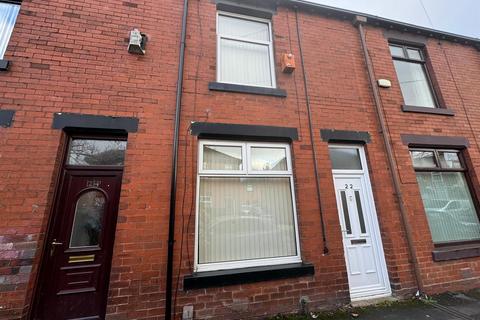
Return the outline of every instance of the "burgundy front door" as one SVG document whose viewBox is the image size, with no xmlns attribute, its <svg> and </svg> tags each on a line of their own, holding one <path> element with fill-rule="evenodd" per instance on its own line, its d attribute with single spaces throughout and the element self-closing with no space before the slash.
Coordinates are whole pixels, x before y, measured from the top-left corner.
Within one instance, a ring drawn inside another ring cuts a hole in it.
<svg viewBox="0 0 480 320">
<path fill-rule="evenodd" d="M 72 140 L 70 145 L 82 145 L 76 151 L 70 147 L 58 194 L 58 199 L 51 227 L 49 232 L 37 297 L 36 310 L 33 319 L 104 319 L 115 231 L 123 168 L 123 150 L 100 150 L 106 143 L 99 140 L 87 140 L 90 149 L 86 151 L 95 155 L 83 156 L 78 157 L 79 150 L 84 153 L 85 143 Z M 110 162 L 118 162 L 120 156 L 122 165 L 112 166 Z M 100 149 L 93 150 L 91 146 L 100 144 Z M 107 165 L 104 164 L 98 161 L 107 161 Z M 120 145 L 115 140 L 114 145 Z M 78 158 L 72 158 L 71 153 Z"/>
</svg>

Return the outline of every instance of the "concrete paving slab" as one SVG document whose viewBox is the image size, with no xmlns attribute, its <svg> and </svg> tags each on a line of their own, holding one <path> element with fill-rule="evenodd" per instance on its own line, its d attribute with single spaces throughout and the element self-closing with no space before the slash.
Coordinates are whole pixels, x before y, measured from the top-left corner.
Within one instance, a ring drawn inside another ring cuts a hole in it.
<svg viewBox="0 0 480 320">
<path fill-rule="evenodd" d="M 415 305 L 413 306 L 401 306 L 399 307 L 393 306 L 359 313 L 358 320 L 464 320 L 451 314 L 447 313 L 432 306 L 428 305 Z M 353 317 L 348 319 L 354 319 Z"/>
<path fill-rule="evenodd" d="M 433 297 L 434 300 L 440 305 L 447 308 L 476 320 L 480 320 L 480 289 L 476 289 L 468 292 L 450 292 Z"/>
<path fill-rule="evenodd" d="M 271 320 L 305 320 L 309 319 L 326 320 L 352 320 L 356 319 L 361 320 L 480 320 L 480 288 L 467 292 L 449 292 L 444 294 L 433 296 L 428 299 L 415 299 L 399 301 L 395 301 L 395 299 L 388 299 L 377 304 L 368 304 L 353 306 L 348 306 L 334 311 L 326 312 L 312 313 L 312 317 L 308 316 L 300 316 L 290 315 L 271 318 Z"/>
</svg>

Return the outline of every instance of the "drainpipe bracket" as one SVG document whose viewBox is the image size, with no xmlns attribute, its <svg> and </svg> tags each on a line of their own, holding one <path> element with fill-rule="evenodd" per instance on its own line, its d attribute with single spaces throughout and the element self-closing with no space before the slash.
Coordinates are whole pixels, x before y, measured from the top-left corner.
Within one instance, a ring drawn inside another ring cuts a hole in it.
<svg viewBox="0 0 480 320">
<path fill-rule="evenodd" d="M 357 15 L 353 18 L 352 22 L 354 26 L 358 26 L 360 24 L 366 24 L 367 22 L 367 17 L 359 15 Z"/>
</svg>

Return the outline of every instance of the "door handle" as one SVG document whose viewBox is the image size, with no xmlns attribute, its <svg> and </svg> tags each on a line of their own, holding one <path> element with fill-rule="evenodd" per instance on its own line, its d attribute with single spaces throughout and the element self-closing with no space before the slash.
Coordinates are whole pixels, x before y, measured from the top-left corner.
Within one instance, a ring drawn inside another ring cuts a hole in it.
<svg viewBox="0 0 480 320">
<path fill-rule="evenodd" d="M 53 239 L 53 241 L 51 243 L 50 256 L 53 256 L 55 252 L 55 248 L 58 246 L 60 246 L 64 244 L 60 242 L 55 241 L 57 240 L 55 239 Z"/>
</svg>

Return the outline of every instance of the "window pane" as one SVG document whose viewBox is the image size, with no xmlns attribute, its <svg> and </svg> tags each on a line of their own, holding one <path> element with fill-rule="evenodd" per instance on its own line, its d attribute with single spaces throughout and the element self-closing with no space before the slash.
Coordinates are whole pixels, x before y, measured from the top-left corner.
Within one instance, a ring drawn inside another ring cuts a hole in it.
<svg viewBox="0 0 480 320">
<path fill-rule="evenodd" d="M 417 172 L 417 178 L 433 241 L 437 243 L 456 241 L 463 241 L 480 239 L 480 229 L 479 220 L 463 172 Z"/>
<path fill-rule="evenodd" d="M 70 247 L 97 246 L 99 243 L 99 238 L 102 228 L 102 220 L 104 213 L 106 201 L 105 196 L 99 191 L 89 191 L 80 196 L 77 202 L 71 237 L 70 243 Z"/>
<path fill-rule="evenodd" d="M 198 238 L 199 243 L 198 254 L 200 263 L 207 263 L 290 256 L 296 255 L 296 243 L 292 193 L 290 186 L 290 178 L 269 178 L 201 177 L 199 190 L 200 196 L 198 224 L 199 232 Z"/>
<path fill-rule="evenodd" d="M 13 30 L 16 19 L 20 9 L 19 5 L 10 4 L 6 3 L 0 3 L 0 59 L 2 59 L 7 48 L 10 37 Z"/>
<path fill-rule="evenodd" d="M 404 57 L 404 55 L 403 48 L 401 47 L 390 45 L 389 48 L 390 48 L 390 52 L 392 56 L 400 57 Z"/>
<path fill-rule="evenodd" d="M 219 15 L 218 20 L 218 29 L 219 34 L 223 36 L 234 37 L 239 37 L 244 38 L 249 40 L 270 41 L 269 27 L 268 23 L 261 22 L 248 20 L 227 16 Z"/>
<path fill-rule="evenodd" d="M 103 140 L 71 139 L 67 164 L 72 165 L 79 165 L 83 166 L 94 165 L 123 165 L 124 163 L 125 152 L 127 141 Z"/>
<path fill-rule="evenodd" d="M 270 58 L 269 47 L 266 45 L 255 44 L 232 40 L 221 39 L 220 47 L 220 77 L 219 81 L 233 83 L 250 85 L 271 87 L 272 85 Z"/>
<path fill-rule="evenodd" d="M 288 170 L 287 165 L 286 152 L 285 148 L 275 148 L 255 147 L 251 147 L 251 164 L 252 170 L 257 171 L 284 171 Z"/>
<path fill-rule="evenodd" d="M 362 169 L 360 157 L 358 149 L 354 148 L 329 148 L 330 157 L 332 164 L 332 169 L 341 169 L 360 170 Z"/>
<path fill-rule="evenodd" d="M 203 150 L 203 170 L 242 170 L 242 146 L 224 146 L 208 145 L 204 145 Z"/>
<path fill-rule="evenodd" d="M 432 151 L 410 151 L 411 157 L 413 162 L 413 166 L 417 168 L 428 168 L 437 167 L 437 166 L 435 162 L 434 152 Z"/>
<path fill-rule="evenodd" d="M 364 218 L 361 200 L 359 191 L 355 190 L 357 191 L 354 191 L 357 209 L 358 214 L 359 218 L 360 226 L 361 233 L 366 233 L 365 221 Z"/>
<path fill-rule="evenodd" d="M 408 58 L 418 60 L 422 60 L 422 57 L 419 49 L 414 49 L 408 48 L 407 50 Z"/>
<path fill-rule="evenodd" d="M 342 190 L 343 191 L 340 191 L 344 218 L 346 231 L 347 234 L 352 234 L 351 224 L 349 215 L 349 211 L 346 196 L 346 192 Z"/>
<path fill-rule="evenodd" d="M 415 63 L 395 60 L 394 64 L 404 100 L 405 104 L 410 106 L 414 106 L 434 108 L 435 104 L 433 96 L 423 65 L 419 63 Z"/>
<path fill-rule="evenodd" d="M 453 152 L 439 151 L 438 154 L 439 154 L 440 162 L 442 168 L 462 168 L 457 152 Z"/>
</svg>

